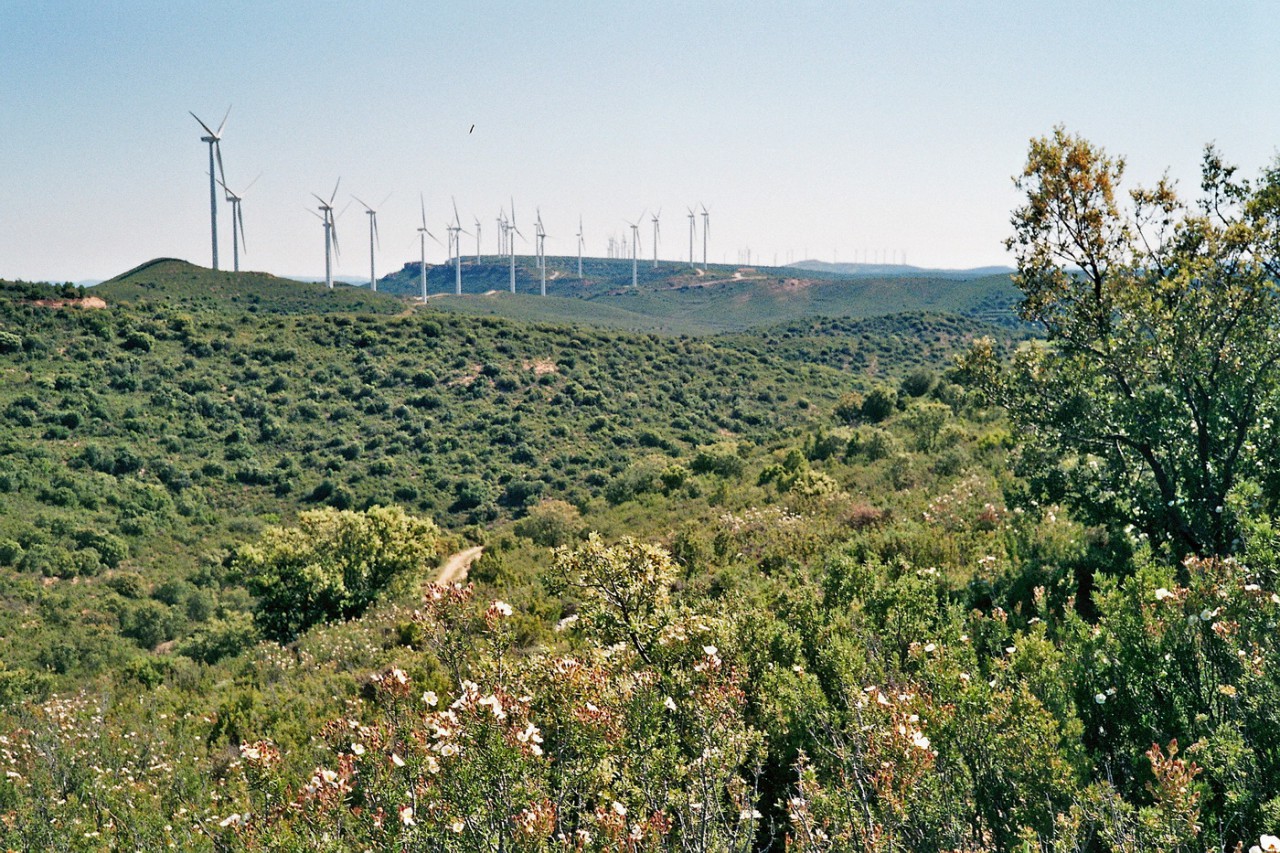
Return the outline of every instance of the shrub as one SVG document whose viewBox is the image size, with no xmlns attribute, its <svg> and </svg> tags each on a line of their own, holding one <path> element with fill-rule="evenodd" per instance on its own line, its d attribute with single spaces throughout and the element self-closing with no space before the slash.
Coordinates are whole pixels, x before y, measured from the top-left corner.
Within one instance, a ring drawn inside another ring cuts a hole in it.
<svg viewBox="0 0 1280 853">
<path fill-rule="evenodd" d="M 232 564 L 242 575 L 250 591 L 258 597 L 254 620 L 265 635 L 286 642 L 319 621 L 357 617 L 398 577 L 420 573 L 435 562 L 439 541 L 439 529 L 429 520 L 413 518 L 397 507 L 375 507 L 363 512 L 323 509 L 302 513 L 295 528 L 269 527 L 256 544 L 240 547 L 233 556 Z"/>
</svg>

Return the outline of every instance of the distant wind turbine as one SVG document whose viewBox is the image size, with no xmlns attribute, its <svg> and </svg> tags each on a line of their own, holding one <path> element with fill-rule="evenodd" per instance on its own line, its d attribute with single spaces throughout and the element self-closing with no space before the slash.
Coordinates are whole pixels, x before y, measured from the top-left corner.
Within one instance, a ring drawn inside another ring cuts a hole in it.
<svg viewBox="0 0 1280 853">
<path fill-rule="evenodd" d="M 439 245 L 438 239 L 428 230 L 425 212 L 425 202 L 424 198 L 420 192 L 421 224 L 419 228 L 421 261 L 420 265 L 422 302 L 427 302 L 427 269 L 425 257 L 425 240 L 428 235 Z"/>
<path fill-rule="evenodd" d="M 479 265 L 481 260 L 481 232 L 482 224 L 480 219 L 476 216 L 474 217 L 476 246 L 476 264 Z"/>
<path fill-rule="evenodd" d="M 658 246 L 660 239 L 660 227 L 659 223 L 661 208 L 657 213 L 652 216 L 652 220 L 654 232 L 653 255 L 653 265 L 654 269 L 658 269 Z"/>
<path fill-rule="evenodd" d="M 694 266 L 694 243 L 696 228 L 696 214 L 692 207 L 688 207 L 689 230 L 689 255 L 691 268 Z"/>
<path fill-rule="evenodd" d="M 701 211 L 701 215 L 703 219 L 703 266 L 704 272 L 708 270 L 707 255 L 707 244 L 709 229 L 709 214 L 705 206 L 700 203 Z"/>
<path fill-rule="evenodd" d="M 453 259 L 455 270 L 455 295 L 462 295 L 462 288 L 460 251 L 460 235 L 467 234 L 460 224 L 460 218 L 456 205 L 456 199 L 451 199 L 455 215 L 454 222 L 449 228 L 453 235 L 452 243 L 454 247 L 453 254 Z"/>
<path fill-rule="evenodd" d="M 636 288 L 638 281 L 638 263 L 639 239 L 638 233 L 639 223 L 643 218 L 644 214 L 643 211 L 636 222 L 627 222 L 632 232 L 632 254 L 633 268 L 632 285 Z"/>
<path fill-rule="evenodd" d="M 540 209 L 536 210 L 537 215 L 536 222 L 536 237 L 538 257 L 541 276 L 540 293 L 541 296 L 546 296 L 546 274 L 545 241 L 547 235 L 540 214 Z"/>
<path fill-rule="evenodd" d="M 333 202 L 336 196 L 340 182 L 339 178 L 328 201 L 316 194 L 312 194 L 320 203 L 320 209 L 324 215 L 312 213 L 322 220 L 325 234 L 325 276 L 326 286 L 330 289 L 334 288 L 332 273 L 332 256 L 339 253 L 336 229 L 336 218 L 333 211 Z"/>
<path fill-rule="evenodd" d="M 578 277 L 582 279 L 583 273 L 582 269 L 583 235 L 583 230 L 582 219 L 580 215 L 579 229 L 576 235 L 578 244 Z"/>
<path fill-rule="evenodd" d="M 220 148 L 220 140 L 231 108 L 229 107 L 217 130 L 213 130 L 191 111 L 190 113 L 205 131 L 207 135 L 200 139 L 209 145 L 209 164 L 210 186 L 211 220 L 212 269 L 219 270 L 216 183 L 217 179 L 225 180 Z M 217 171 L 216 176 L 214 171 L 215 159 L 217 164 Z"/>
<path fill-rule="evenodd" d="M 522 240 L 524 237 L 518 228 L 515 211 L 513 197 L 511 200 L 511 221 L 508 230 L 508 237 L 510 257 L 510 293 L 516 293 L 516 279 L 515 258 L 514 235 L 520 236 Z"/>
<path fill-rule="evenodd" d="M 375 249 L 375 242 L 380 248 L 380 238 L 377 227 L 377 210 L 353 195 L 352 198 L 364 207 L 366 213 L 369 217 L 370 231 L 370 288 L 372 292 L 376 292 Z M 390 194 L 379 203 L 380 208 L 390 198 Z"/>
<path fill-rule="evenodd" d="M 245 240 L 241 202 L 244 196 L 258 179 L 259 175 L 238 193 L 233 192 L 222 179 L 218 181 L 224 190 L 226 199 L 232 206 L 233 246 L 233 254 L 234 272 L 240 272 L 239 258 L 242 245 L 247 245 Z"/>
</svg>

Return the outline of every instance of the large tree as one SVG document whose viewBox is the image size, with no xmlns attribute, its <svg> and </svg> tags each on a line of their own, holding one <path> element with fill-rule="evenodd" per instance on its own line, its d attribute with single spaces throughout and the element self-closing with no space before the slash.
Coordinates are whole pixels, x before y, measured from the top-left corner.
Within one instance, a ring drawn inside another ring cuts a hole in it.
<svg viewBox="0 0 1280 853">
<path fill-rule="evenodd" d="M 1059 127 L 1049 136 L 1033 140 L 1025 168 L 1015 181 L 1026 202 L 1012 214 L 1013 234 L 1006 243 L 1016 257 L 1021 317 L 1044 327 L 1047 340 L 1021 348 L 1008 363 L 997 360 L 988 341 L 969 354 L 968 365 L 991 396 L 1006 407 L 1026 438 L 1028 469 L 1044 497 L 1067 502 L 1096 522 L 1130 524 L 1176 553 L 1221 554 L 1231 551 L 1238 532 L 1229 497 L 1245 480 L 1257 484 L 1271 510 L 1278 492 L 1275 464 L 1280 338 L 1280 164 L 1253 182 L 1240 180 L 1212 146 L 1204 152 L 1200 201 L 1186 204 L 1168 180 L 1121 195 L 1124 161 Z"/>
</svg>

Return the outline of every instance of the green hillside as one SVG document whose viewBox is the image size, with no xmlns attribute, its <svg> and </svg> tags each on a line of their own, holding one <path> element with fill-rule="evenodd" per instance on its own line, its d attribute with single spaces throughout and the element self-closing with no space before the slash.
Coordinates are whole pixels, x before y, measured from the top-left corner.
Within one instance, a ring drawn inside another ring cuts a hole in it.
<svg viewBox="0 0 1280 853">
<path fill-rule="evenodd" d="M 622 260 L 586 259 L 582 279 L 576 276 L 576 258 L 548 257 L 547 297 L 572 297 L 584 303 L 534 305 L 541 284 L 531 258 L 517 257 L 517 300 L 509 294 L 509 268 L 497 258 L 483 259 L 478 265 L 464 257 L 462 269 L 463 295 L 488 295 L 478 306 L 466 300 L 441 299 L 441 309 L 543 320 L 555 317 L 566 322 L 590 322 L 625 328 L 695 334 L 769 326 L 809 316 L 865 317 L 914 311 L 948 312 L 976 317 L 998 324 L 1015 324 L 1012 309 L 1018 297 L 1007 274 L 968 279 L 954 277 L 844 276 L 803 273 L 783 268 L 743 268 L 714 265 L 706 272 L 689 270 L 688 265 L 664 262 L 655 270 L 651 264 L 639 264 L 636 288 L 631 286 L 631 262 Z M 413 263 L 379 281 L 379 291 L 416 297 L 421 292 L 419 264 Z M 428 270 L 428 295 L 453 295 L 455 282 L 453 268 L 436 266 Z"/>
</svg>

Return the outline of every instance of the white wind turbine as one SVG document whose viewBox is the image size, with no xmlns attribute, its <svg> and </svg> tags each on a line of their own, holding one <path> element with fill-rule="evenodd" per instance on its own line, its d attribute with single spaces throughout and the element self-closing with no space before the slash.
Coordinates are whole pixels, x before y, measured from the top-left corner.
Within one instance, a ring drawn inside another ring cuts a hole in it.
<svg viewBox="0 0 1280 853">
<path fill-rule="evenodd" d="M 707 259 L 707 242 L 709 230 L 709 214 L 705 206 L 700 203 L 701 211 L 701 215 L 703 219 L 703 268 L 704 272 L 708 270 Z"/>
<path fill-rule="evenodd" d="M 514 239 L 513 234 L 519 236 L 524 240 L 524 235 L 519 231 L 516 218 L 513 197 L 511 203 L 512 210 L 511 215 L 511 221 L 508 228 L 508 238 L 510 257 L 510 292 L 514 294 L 516 291 L 516 279 L 515 258 Z"/>
<path fill-rule="evenodd" d="M 642 213 L 636 222 L 627 222 L 632 232 L 632 256 L 633 266 L 632 285 L 636 288 L 638 281 L 638 254 L 640 242 L 638 234 L 639 222 L 643 219 L 644 213 Z"/>
<path fill-rule="evenodd" d="M 452 234 L 453 254 L 453 261 L 455 269 L 455 295 L 462 295 L 462 290 L 460 247 L 460 235 L 468 233 L 460 226 L 460 218 L 456 205 L 456 199 L 451 198 L 455 215 L 454 224 L 448 227 Z"/>
<path fill-rule="evenodd" d="M 690 206 L 688 209 L 689 229 L 689 256 L 691 268 L 694 266 L 694 242 L 696 230 L 696 213 Z"/>
<path fill-rule="evenodd" d="M 546 296 L 546 271 L 545 240 L 547 236 L 540 214 L 540 209 L 537 209 L 536 228 L 535 228 L 538 257 L 541 276 L 540 291 L 540 296 Z"/>
<path fill-rule="evenodd" d="M 336 218 L 334 214 L 332 205 L 337 193 L 340 182 L 339 178 L 328 201 L 316 194 L 312 194 L 320 203 L 321 214 L 312 213 L 322 220 L 325 234 L 325 277 L 326 285 L 329 289 L 333 289 L 332 264 L 332 256 L 337 255 L 339 251 L 336 230 Z"/>
<path fill-rule="evenodd" d="M 234 272 L 240 272 L 239 258 L 242 245 L 248 246 L 245 238 L 241 203 L 244 196 L 258 179 L 259 175 L 238 193 L 232 191 L 222 179 L 218 181 L 224 190 L 226 199 L 232 206 L 233 246 L 233 254 Z"/>
<path fill-rule="evenodd" d="M 416 230 L 419 231 L 421 260 L 420 266 L 422 301 L 427 302 L 427 269 L 425 257 L 425 240 L 428 235 L 439 245 L 438 239 L 428 230 L 425 212 L 425 198 L 420 194 L 421 219 L 422 225 Z"/>
<path fill-rule="evenodd" d="M 579 229 L 576 235 L 577 239 L 578 257 L 578 277 L 582 278 L 583 273 L 582 268 L 582 255 L 584 242 L 583 235 L 583 230 L 582 219 L 580 215 Z"/>
<path fill-rule="evenodd" d="M 505 208 L 500 208 L 500 214 L 496 217 L 497 231 L 497 235 L 499 242 L 497 256 L 502 257 L 505 253 L 506 229 L 506 223 Z"/>
<path fill-rule="evenodd" d="M 480 218 L 474 216 L 476 247 L 476 264 L 479 265 L 481 261 L 481 232 L 482 224 Z"/>
<path fill-rule="evenodd" d="M 657 255 L 660 236 L 660 227 L 659 223 L 661 208 L 657 213 L 652 216 L 652 220 L 654 232 L 653 255 L 653 265 L 654 269 L 658 269 L 658 259 Z"/>
<path fill-rule="evenodd" d="M 223 169 L 220 147 L 220 140 L 231 108 L 229 107 L 216 131 L 212 130 L 193 112 L 189 112 L 206 132 L 206 136 L 201 137 L 201 141 L 209 144 L 209 163 L 211 218 L 212 270 L 219 270 L 217 219 L 216 181 L 219 177 L 225 182 L 225 173 Z M 215 177 L 215 158 L 217 165 L 217 172 Z"/>
<path fill-rule="evenodd" d="M 364 207 L 366 213 L 369 217 L 370 231 L 370 288 L 372 292 L 376 292 L 375 250 L 375 242 L 380 249 L 380 239 L 377 228 L 377 210 L 353 195 L 352 198 Z M 380 208 L 390 197 L 390 193 L 379 203 Z"/>
</svg>

